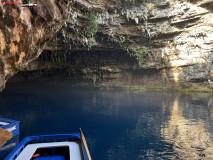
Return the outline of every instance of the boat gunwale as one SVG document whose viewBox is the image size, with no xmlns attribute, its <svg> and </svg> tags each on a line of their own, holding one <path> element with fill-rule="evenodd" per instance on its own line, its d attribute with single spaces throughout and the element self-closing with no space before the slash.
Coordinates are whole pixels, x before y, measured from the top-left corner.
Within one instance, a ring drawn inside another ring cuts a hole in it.
<svg viewBox="0 0 213 160">
<path fill-rule="evenodd" d="M 0 128 L 4 130 L 7 130 L 12 133 L 12 138 L 20 134 L 19 127 L 20 121 L 6 118 L 1 118 L 0 116 L 0 121 L 4 123 L 9 123 L 5 125 L 1 125 Z"/>
<path fill-rule="evenodd" d="M 29 144 L 38 143 L 56 142 L 60 142 L 65 141 L 79 141 L 81 144 L 81 148 L 83 155 L 84 160 L 87 160 L 87 156 L 85 152 L 85 148 L 83 147 L 82 142 L 80 138 L 80 133 L 74 133 L 70 134 L 59 134 L 47 135 L 31 136 L 24 138 L 13 150 L 5 159 L 6 160 L 15 160 L 26 146 Z M 57 139 L 57 141 L 54 140 Z M 51 141 L 49 140 L 52 139 Z"/>
<path fill-rule="evenodd" d="M 9 128 L 20 123 L 21 122 L 16 120 L 5 118 L 0 118 L 0 121 L 9 123 L 10 124 L 2 125 L 0 126 L 3 130 L 4 128 L 4 130 Z"/>
</svg>

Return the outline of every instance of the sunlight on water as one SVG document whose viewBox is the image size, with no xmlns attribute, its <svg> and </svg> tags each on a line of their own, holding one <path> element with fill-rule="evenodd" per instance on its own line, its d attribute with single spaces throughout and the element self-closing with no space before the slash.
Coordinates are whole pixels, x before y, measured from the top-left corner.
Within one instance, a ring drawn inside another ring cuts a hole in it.
<svg viewBox="0 0 213 160">
<path fill-rule="evenodd" d="M 213 159 L 213 144 L 210 133 L 206 130 L 206 128 L 205 121 L 198 119 L 193 121 L 189 119 L 187 119 L 181 114 L 184 110 L 180 108 L 178 98 L 176 97 L 173 103 L 171 110 L 170 118 L 167 123 L 166 121 L 162 129 L 162 137 L 164 137 L 167 142 L 173 144 L 174 152 L 178 155 L 174 155 L 177 157 L 181 159 Z"/>
</svg>

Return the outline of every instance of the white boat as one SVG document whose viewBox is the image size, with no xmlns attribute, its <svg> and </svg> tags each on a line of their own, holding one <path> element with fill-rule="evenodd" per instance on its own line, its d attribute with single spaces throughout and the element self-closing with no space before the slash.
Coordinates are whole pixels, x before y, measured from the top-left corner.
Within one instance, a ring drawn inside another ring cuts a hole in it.
<svg viewBox="0 0 213 160">
<path fill-rule="evenodd" d="M 37 4 L 33 3 L 28 3 L 30 4 L 21 4 L 22 7 L 37 7 Z"/>
</svg>

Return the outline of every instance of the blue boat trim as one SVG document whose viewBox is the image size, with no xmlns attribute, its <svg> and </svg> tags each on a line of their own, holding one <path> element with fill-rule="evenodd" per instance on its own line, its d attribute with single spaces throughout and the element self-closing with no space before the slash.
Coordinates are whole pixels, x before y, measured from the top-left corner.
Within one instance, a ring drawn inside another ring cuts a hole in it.
<svg viewBox="0 0 213 160">
<path fill-rule="evenodd" d="M 0 121 L 9 123 L 10 124 L 0 126 L 0 128 L 2 128 L 4 130 L 12 129 L 13 128 L 12 132 L 11 130 L 13 138 L 14 136 L 19 135 L 19 125 L 20 121 L 10 119 L 4 118 L 0 118 Z"/>
<path fill-rule="evenodd" d="M 81 141 L 80 134 L 81 133 L 74 133 L 72 134 L 61 134 L 47 135 L 33 136 L 27 137 L 20 142 L 18 146 L 4 159 L 7 160 L 15 160 L 18 156 L 24 149 L 28 144 L 39 143 L 57 142 L 70 141 L 77 141 L 81 142 L 81 147 L 84 159 L 84 160 L 88 160 L 87 157 L 85 150 Z"/>
</svg>

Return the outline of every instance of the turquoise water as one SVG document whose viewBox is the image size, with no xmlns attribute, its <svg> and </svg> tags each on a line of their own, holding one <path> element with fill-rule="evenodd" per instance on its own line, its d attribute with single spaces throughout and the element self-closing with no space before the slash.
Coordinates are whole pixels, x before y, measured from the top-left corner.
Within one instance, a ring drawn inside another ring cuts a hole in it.
<svg viewBox="0 0 213 160">
<path fill-rule="evenodd" d="M 7 88 L 0 94 L 0 116 L 2 117 L 20 120 L 20 140 L 27 136 L 34 135 L 50 134 L 71 133 L 77 132 L 79 127 L 81 127 L 85 135 L 93 160 L 134 160 L 151 159 L 155 160 L 168 159 L 213 159 L 213 100 L 212 96 L 206 94 L 192 95 L 187 95 L 178 93 L 155 91 L 144 92 L 116 89 L 99 89 L 92 87 L 73 85 L 68 81 L 56 80 L 45 80 L 41 81 L 18 83 L 11 83 L 7 84 Z M 0 154 L 0 159 L 4 158 Z"/>
</svg>

